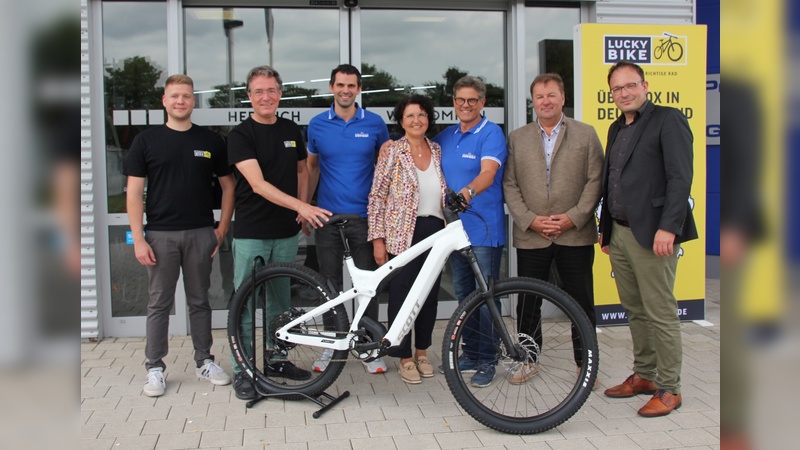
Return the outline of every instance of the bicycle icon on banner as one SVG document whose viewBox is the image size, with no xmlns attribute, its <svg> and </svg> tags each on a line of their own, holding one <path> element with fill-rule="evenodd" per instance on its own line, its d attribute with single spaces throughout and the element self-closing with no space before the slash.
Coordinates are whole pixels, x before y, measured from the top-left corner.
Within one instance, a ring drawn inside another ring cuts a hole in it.
<svg viewBox="0 0 800 450">
<path fill-rule="evenodd" d="M 676 62 L 680 60 L 684 53 L 684 49 L 682 45 L 675 40 L 679 37 L 665 32 L 663 34 L 668 37 L 660 39 L 660 44 L 654 48 L 654 58 L 659 61 L 666 52 L 666 55 L 671 61 Z"/>
</svg>

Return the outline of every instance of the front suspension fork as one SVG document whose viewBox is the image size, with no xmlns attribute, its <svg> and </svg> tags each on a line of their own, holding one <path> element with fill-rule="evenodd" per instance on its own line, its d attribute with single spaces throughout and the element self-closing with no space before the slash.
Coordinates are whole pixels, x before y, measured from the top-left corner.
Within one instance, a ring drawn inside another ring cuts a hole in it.
<svg viewBox="0 0 800 450">
<path fill-rule="evenodd" d="M 473 272 L 478 285 L 478 289 L 490 313 L 494 326 L 498 333 L 501 341 L 507 350 L 509 357 L 516 361 L 520 361 L 523 353 L 520 348 L 518 342 L 512 338 L 507 328 L 504 324 L 501 313 L 494 299 L 494 280 L 491 274 L 488 278 L 484 278 L 475 254 L 471 246 L 459 251 L 461 255 L 466 258 Z"/>
</svg>

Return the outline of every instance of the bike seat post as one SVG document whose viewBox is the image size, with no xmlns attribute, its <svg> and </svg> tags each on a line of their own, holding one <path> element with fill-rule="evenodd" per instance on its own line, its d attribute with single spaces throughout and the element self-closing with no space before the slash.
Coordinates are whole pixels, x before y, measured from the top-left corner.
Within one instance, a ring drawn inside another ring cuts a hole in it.
<svg viewBox="0 0 800 450">
<path fill-rule="evenodd" d="M 345 259 L 351 256 L 349 245 L 345 235 L 345 227 L 346 221 L 345 221 L 334 224 L 334 226 L 337 228 L 343 244 L 344 251 L 343 255 Z"/>
</svg>

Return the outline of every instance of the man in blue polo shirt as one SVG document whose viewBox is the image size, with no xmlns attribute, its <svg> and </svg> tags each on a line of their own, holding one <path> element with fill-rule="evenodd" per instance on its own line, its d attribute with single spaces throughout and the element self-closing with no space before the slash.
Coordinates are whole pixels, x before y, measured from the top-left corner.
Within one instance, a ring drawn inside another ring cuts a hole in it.
<svg viewBox="0 0 800 450">
<path fill-rule="evenodd" d="M 356 101 L 362 86 L 361 71 L 349 64 L 343 64 L 332 70 L 329 88 L 335 99 L 330 110 L 317 115 L 308 124 L 308 161 L 310 184 L 309 192 L 313 193 L 319 182 L 317 205 L 336 214 L 359 214 L 363 219 L 345 224 L 345 232 L 356 267 L 373 271 L 376 267 L 373 255 L 372 243 L 367 240 L 368 227 L 367 216 L 368 197 L 373 179 L 376 156 L 382 144 L 389 139 L 387 126 L 381 117 L 361 108 Z M 316 230 L 315 241 L 321 274 L 340 292 L 343 287 L 342 262 L 344 249 L 338 231 L 329 225 Z M 384 373 L 387 369 L 385 363 L 379 358 L 365 365 L 370 373 Z M 313 367 L 315 371 L 324 371 L 333 352 L 326 350 Z M 378 320 L 378 303 L 374 301 L 365 314 Z"/>
<path fill-rule="evenodd" d="M 473 214 L 462 214 L 461 218 L 484 276 L 498 279 L 506 237 L 502 187 L 503 169 L 507 155 L 505 135 L 500 127 L 480 114 L 485 104 L 486 86 L 481 79 L 465 75 L 454 84 L 454 109 L 460 123 L 446 128 L 433 139 L 442 146 L 442 167 L 448 186 L 460 192 L 470 204 Z M 491 335 L 491 321 L 487 310 L 480 313 L 480 323 L 468 323 L 465 329 L 464 349 L 459 361 L 459 367 L 462 372 L 475 372 L 471 380 L 473 387 L 485 387 L 491 384 L 495 374 L 496 359 L 493 340 L 486 337 Z M 469 262 L 456 251 L 450 257 L 455 294 L 459 303 L 478 287 Z"/>
</svg>

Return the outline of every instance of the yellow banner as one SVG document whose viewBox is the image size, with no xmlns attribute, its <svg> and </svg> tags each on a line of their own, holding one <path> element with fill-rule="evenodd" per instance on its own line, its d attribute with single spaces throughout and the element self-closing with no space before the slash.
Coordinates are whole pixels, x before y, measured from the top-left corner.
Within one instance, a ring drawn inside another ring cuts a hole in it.
<svg viewBox="0 0 800 450">
<path fill-rule="evenodd" d="M 656 104 L 678 108 L 687 117 L 694 137 L 694 175 L 690 201 L 693 205 L 693 214 L 701 238 L 682 244 L 675 290 L 677 300 L 703 300 L 705 295 L 706 166 L 706 27 L 701 25 L 655 25 L 581 24 L 574 30 L 575 86 L 575 115 L 577 119 L 594 126 L 601 140 L 605 145 L 609 127 L 620 114 L 613 102 L 607 81 L 608 68 L 620 60 L 632 61 L 642 67 L 649 85 L 649 99 Z M 602 305 L 619 305 L 619 300 L 609 260 L 606 255 L 598 251 L 595 261 L 595 301 L 602 312 Z M 684 310 L 681 315 L 683 319 L 697 319 L 697 314 Z M 692 302 L 693 309 L 702 308 L 702 302 Z M 614 321 L 598 320 L 600 324 Z"/>
</svg>

